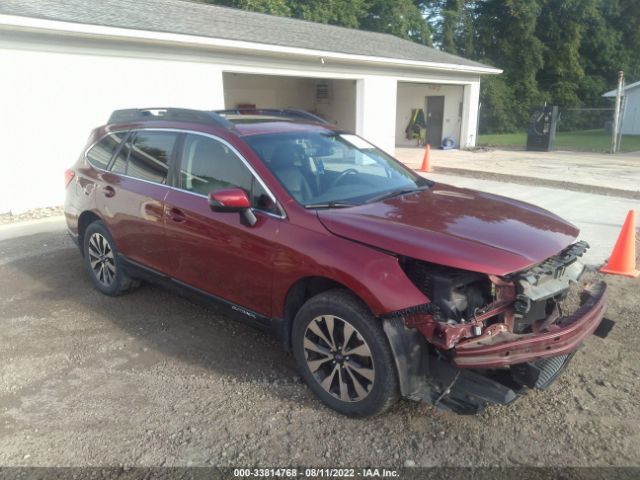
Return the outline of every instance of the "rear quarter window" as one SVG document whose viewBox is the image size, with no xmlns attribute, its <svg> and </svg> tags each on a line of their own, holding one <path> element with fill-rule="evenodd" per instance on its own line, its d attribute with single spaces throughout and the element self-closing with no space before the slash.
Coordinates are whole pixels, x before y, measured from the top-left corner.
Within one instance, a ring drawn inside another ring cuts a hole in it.
<svg viewBox="0 0 640 480">
<path fill-rule="evenodd" d="M 109 134 L 103 138 L 92 147 L 91 147 L 86 156 L 89 164 L 100 169 L 106 170 L 109 163 L 113 156 L 124 140 L 126 136 L 126 132 L 120 132 L 118 133 L 113 133 Z"/>
</svg>

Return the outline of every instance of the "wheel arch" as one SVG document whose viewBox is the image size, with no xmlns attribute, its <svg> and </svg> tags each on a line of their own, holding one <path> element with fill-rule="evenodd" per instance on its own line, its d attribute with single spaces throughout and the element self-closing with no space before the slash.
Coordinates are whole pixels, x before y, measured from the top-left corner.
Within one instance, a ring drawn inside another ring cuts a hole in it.
<svg viewBox="0 0 640 480">
<path fill-rule="evenodd" d="M 295 281 L 289 288 L 284 298 L 284 303 L 282 309 L 282 318 L 274 319 L 274 333 L 279 340 L 286 351 L 291 351 L 291 333 L 295 316 L 305 302 L 314 296 L 326 291 L 334 289 L 341 289 L 348 292 L 361 301 L 363 305 L 371 311 L 371 309 L 367 302 L 353 289 L 343 283 L 329 277 L 317 275 L 319 276 L 305 276 Z"/>
<path fill-rule="evenodd" d="M 84 234 L 89 225 L 96 221 L 100 221 L 103 219 L 93 211 L 87 210 L 82 212 L 78 219 L 78 245 L 80 248 L 81 253 L 84 257 Z"/>
</svg>

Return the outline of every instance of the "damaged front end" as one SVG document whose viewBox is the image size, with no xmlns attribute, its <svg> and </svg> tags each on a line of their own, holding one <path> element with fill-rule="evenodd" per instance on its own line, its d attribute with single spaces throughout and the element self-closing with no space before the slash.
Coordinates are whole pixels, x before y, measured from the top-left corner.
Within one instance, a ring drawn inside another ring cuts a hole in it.
<svg viewBox="0 0 640 480">
<path fill-rule="evenodd" d="M 463 413 L 476 412 L 489 403 L 510 404 L 526 387 L 545 389 L 556 379 L 585 338 L 595 332 L 602 320 L 606 306 L 606 283 L 585 278 L 585 268 L 579 260 L 589 246 L 582 241 L 569 246 L 558 254 L 526 270 L 502 276 L 497 276 L 448 268 L 408 258 L 401 259 L 401 264 L 406 274 L 431 302 L 387 315 L 384 326 L 398 360 L 398 367 L 405 396 L 448 407 Z"/>
</svg>

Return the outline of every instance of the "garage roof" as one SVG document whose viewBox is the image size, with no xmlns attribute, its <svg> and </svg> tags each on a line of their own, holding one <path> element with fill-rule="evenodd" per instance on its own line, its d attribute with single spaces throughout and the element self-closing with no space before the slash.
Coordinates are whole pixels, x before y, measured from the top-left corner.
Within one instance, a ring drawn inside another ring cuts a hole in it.
<svg viewBox="0 0 640 480">
<path fill-rule="evenodd" d="M 0 5 L 0 14 L 93 25 L 179 34 L 297 48 L 357 55 L 452 65 L 482 70 L 487 69 L 485 73 L 500 73 L 498 69 L 387 34 L 345 28 L 295 19 L 280 17 L 213 5 L 179 0 L 64 0 L 1 0 Z"/>
<path fill-rule="evenodd" d="M 636 88 L 640 87 L 640 81 L 633 83 L 625 86 L 622 93 L 623 97 L 625 95 L 626 91 Z M 616 89 L 609 91 L 602 95 L 604 97 L 614 97 L 614 99 L 617 95 L 617 89 Z"/>
</svg>

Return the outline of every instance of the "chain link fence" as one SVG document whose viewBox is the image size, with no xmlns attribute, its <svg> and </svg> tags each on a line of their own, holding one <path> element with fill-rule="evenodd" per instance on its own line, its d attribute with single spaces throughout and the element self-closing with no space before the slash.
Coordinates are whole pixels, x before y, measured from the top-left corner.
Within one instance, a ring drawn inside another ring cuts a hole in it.
<svg viewBox="0 0 640 480">
<path fill-rule="evenodd" d="M 557 124 L 557 132 L 588 131 L 600 132 L 611 135 L 614 113 L 614 108 L 559 108 L 559 116 Z"/>
<path fill-rule="evenodd" d="M 611 108 L 560 108 L 557 125 L 556 144 L 556 149 L 581 150 L 603 152 L 608 152 L 611 148 L 615 109 Z M 623 127 L 618 130 L 618 151 L 623 153 L 628 152 L 640 151 L 640 135 L 623 135 Z M 625 102 L 623 101 L 620 116 L 622 122 L 624 118 L 624 110 Z"/>
<path fill-rule="evenodd" d="M 575 108 L 559 108 L 553 149 L 581 152 L 596 152 L 603 153 L 611 151 L 613 123 L 615 108 L 611 107 Z M 524 148 L 527 142 L 527 132 L 515 132 L 504 134 L 480 134 L 478 138 L 478 145 L 483 146 L 514 148 Z M 619 132 L 618 143 L 620 153 L 640 152 L 640 135 L 622 135 L 622 127 Z M 623 101 L 620 118 L 624 120 L 624 110 L 625 102 Z"/>
</svg>

